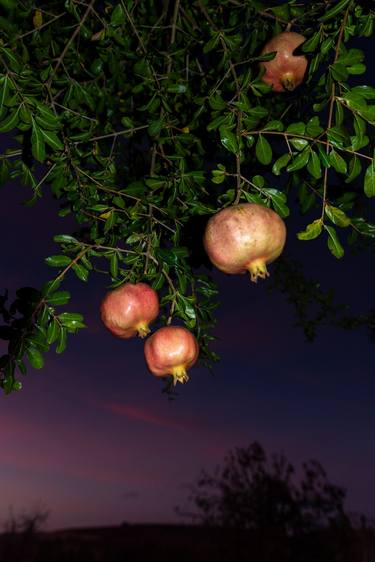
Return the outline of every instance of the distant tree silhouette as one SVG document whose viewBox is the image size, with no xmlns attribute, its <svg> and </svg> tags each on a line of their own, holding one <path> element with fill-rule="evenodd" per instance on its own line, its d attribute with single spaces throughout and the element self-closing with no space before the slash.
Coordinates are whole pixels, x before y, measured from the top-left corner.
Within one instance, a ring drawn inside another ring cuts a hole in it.
<svg viewBox="0 0 375 562">
<path fill-rule="evenodd" d="M 38 503 L 27 511 L 24 511 L 16 515 L 10 506 L 8 517 L 3 525 L 4 531 L 7 534 L 14 534 L 33 535 L 41 530 L 41 529 L 48 519 L 50 514 L 49 510 L 45 509 L 42 505 Z"/>
<path fill-rule="evenodd" d="M 344 538 L 351 527 L 349 517 L 346 513 L 344 507 L 346 492 L 342 487 L 332 484 L 320 463 L 314 460 L 303 463 L 300 472 L 296 470 L 283 454 L 267 456 L 266 452 L 258 442 L 253 442 L 247 447 L 233 449 L 224 459 L 223 466 L 218 466 L 212 475 L 204 470 L 190 488 L 189 502 L 193 505 L 193 511 L 188 514 L 194 521 L 209 526 L 231 528 L 249 532 L 254 537 L 263 537 L 263 544 L 271 543 L 278 548 L 278 562 L 282 560 L 336 560 L 331 548 L 324 548 L 318 543 L 328 532 L 332 536 Z M 259 560 L 273 559 L 270 552 Z M 317 549 L 316 556 L 311 552 Z"/>
</svg>

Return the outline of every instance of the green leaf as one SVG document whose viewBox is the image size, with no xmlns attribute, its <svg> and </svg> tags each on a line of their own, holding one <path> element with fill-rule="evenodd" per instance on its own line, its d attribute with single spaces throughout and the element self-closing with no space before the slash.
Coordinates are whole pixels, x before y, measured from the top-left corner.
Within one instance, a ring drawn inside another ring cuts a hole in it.
<svg viewBox="0 0 375 562">
<path fill-rule="evenodd" d="M 34 120 L 33 122 L 31 139 L 32 149 L 32 153 L 35 159 L 40 162 L 44 162 L 46 155 L 44 138 L 41 130 L 36 124 Z"/>
<path fill-rule="evenodd" d="M 18 124 L 19 120 L 19 108 L 16 109 L 16 110 L 9 114 L 7 118 L 3 120 L 0 124 L 0 132 L 4 133 L 10 131 L 15 128 Z"/>
<path fill-rule="evenodd" d="M 39 351 L 39 350 L 34 347 L 28 347 L 26 353 L 26 354 L 29 361 L 32 367 L 36 369 L 41 369 L 44 365 L 44 360 L 42 355 Z"/>
<path fill-rule="evenodd" d="M 291 138 L 289 142 L 296 150 L 301 151 L 309 144 L 309 141 L 305 139 L 299 138 Z"/>
<path fill-rule="evenodd" d="M 88 279 L 89 273 L 87 269 L 83 266 L 81 264 L 75 263 L 72 267 L 73 270 L 78 278 L 82 281 L 86 282 Z"/>
<path fill-rule="evenodd" d="M 256 156 L 260 163 L 267 165 L 271 163 L 272 159 L 272 150 L 271 146 L 265 137 L 260 134 L 257 141 L 255 151 L 256 149 Z"/>
<path fill-rule="evenodd" d="M 44 130 L 56 130 L 60 128 L 60 124 L 56 116 L 53 120 L 48 116 L 47 120 L 43 114 L 43 116 L 39 115 L 35 115 L 35 120 L 38 125 Z"/>
<path fill-rule="evenodd" d="M 344 254 L 344 250 L 338 238 L 336 231 L 333 227 L 325 225 L 324 226 L 324 227 L 328 234 L 327 244 L 329 249 L 334 256 L 338 259 L 342 258 Z"/>
<path fill-rule="evenodd" d="M 83 318 L 82 314 L 65 312 L 58 316 L 58 320 L 63 327 L 68 329 L 68 331 L 73 332 L 86 326 L 83 322 Z"/>
<path fill-rule="evenodd" d="M 321 219 L 317 219 L 307 226 L 305 230 L 298 233 L 297 236 L 299 240 L 311 240 L 316 238 L 321 234 L 322 230 L 322 221 Z"/>
<path fill-rule="evenodd" d="M 305 149 L 304 151 L 299 154 L 295 157 L 290 165 L 288 165 L 287 170 L 288 172 L 292 172 L 301 169 L 307 165 L 310 155 L 310 151 Z"/>
<path fill-rule="evenodd" d="M 121 4 L 117 4 L 117 5 L 114 9 L 111 16 L 111 24 L 115 26 L 120 25 L 125 22 L 126 18 L 126 16 L 123 8 Z"/>
<path fill-rule="evenodd" d="M 348 134 L 346 130 L 342 127 L 331 127 L 333 128 L 328 129 L 327 134 L 328 142 L 329 140 L 332 144 L 332 145 L 338 148 L 342 148 L 346 145 L 347 145 L 350 139 Z"/>
<path fill-rule="evenodd" d="M 164 123 L 163 119 L 156 119 L 158 120 L 151 121 L 148 128 L 148 133 L 149 131 L 150 136 L 157 136 L 161 131 L 163 127 Z"/>
<path fill-rule="evenodd" d="M 51 294 L 55 291 L 58 290 L 61 284 L 61 279 L 57 278 L 46 283 L 42 288 L 42 294 L 43 296 L 47 296 Z"/>
<path fill-rule="evenodd" d="M 305 52 L 311 52 L 315 51 L 320 41 L 320 31 L 316 33 L 302 44 L 302 51 Z"/>
<path fill-rule="evenodd" d="M 351 222 L 362 235 L 368 236 L 372 238 L 375 238 L 375 224 L 369 223 L 367 223 L 362 217 L 360 218 L 353 218 Z"/>
<path fill-rule="evenodd" d="M 332 75 L 334 79 L 340 82 L 347 80 L 348 76 L 348 71 L 346 67 L 338 62 L 335 62 L 330 68 Z"/>
<path fill-rule="evenodd" d="M 54 150 L 60 151 L 64 149 L 64 145 L 55 132 L 48 130 L 48 131 L 41 129 L 40 130 L 40 131 L 45 142 Z"/>
<path fill-rule="evenodd" d="M 60 329 L 58 321 L 54 318 L 53 318 L 48 327 L 47 332 L 47 343 L 50 345 L 56 341 L 59 335 Z"/>
<path fill-rule="evenodd" d="M 315 151 L 311 150 L 307 167 L 308 172 L 316 179 L 319 179 L 322 175 L 321 162 L 319 157 Z"/>
<path fill-rule="evenodd" d="M 347 72 L 351 75 L 360 75 L 365 73 L 366 71 L 366 67 L 365 65 L 361 63 L 357 63 L 357 64 L 347 67 Z"/>
<path fill-rule="evenodd" d="M 346 174 L 347 170 L 347 165 L 346 161 L 342 158 L 342 156 L 332 149 L 332 150 L 329 154 L 329 159 L 332 166 L 337 172 L 342 174 Z"/>
<path fill-rule="evenodd" d="M 352 0 L 342 0 L 337 3 L 337 4 L 327 11 L 326 11 L 324 15 L 319 18 L 319 21 L 323 22 L 327 21 L 331 19 L 343 11 L 350 2 Z"/>
<path fill-rule="evenodd" d="M 319 157 L 322 163 L 325 168 L 330 168 L 330 163 L 328 155 L 325 149 L 322 144 L 318 144 L 317 147 L 318 147 Z"/>
<path fill-rule="evenodd" d="M 306 126 L 305 123 L 301 122 L 297 122 L 291 124 L 287 127 L 286 132 L 298 135 L 304 135 L 305 133 Z"/>
<path fill-rule="evenodd" d="M 330 205 L 326 204 L 324 209 L 326 214 L 331 221 L 336 225 L 342 227 L 348 227 L 351 221 L 349 217 L 345 214 L 345 212 L 338 208 Z"/>
<path fill-rule="evenodd" d="M 287 199 L 285 193 L 282 192 L 273 188 L 264 188 L 263 193 L 271 197 L 272 204 L 276 212 L 283 218 L 289 216 L 290 212 L 288 207 L 286 204 Z"/>
<path fill-rule="evenodd" d="M 8 95 L 10 91 L 10 80 L 8 75 L 4 75 L 6 76 L 1 77 L 0 88 L 0 116 L 4 106 L 4 104 L 7 99 Z"/>
<path fill-rule="evenodd" d="M 290 153 L 286 153 L 277 159 L 274 164 L 272 168 L 272 171 L 274 175 L 280 175 L 282 169 L 285 168 L 291 159 L 291 155 Z"/>
<path fill-rule="evenodd" d="M 367 169 L 365 175 L 364 186 L 364 190 L 367 197 L 374 197 L 375 195 L 375 168 L 374 159 Z"/>
<path fill-rule="evenodd" d="M 375 100 L 375 88 L 370 86 L 364 85 L 359 85 L 361 86 L 356 86 L 350 91 L 363 97 L 364 99 Z"/>
<path fill-rule="evenodd" d="M 361 50 L 356 48 L 352 48 L 348 50 L 345 50 L 342 48 L 338 61 L 346 66 L 351 66 L 362 62 L 364 58 L 364 52 Z"/>
<path fill-rule="evenodd" d="M 284 129 L 283 123 L 281 121 L 277 120 L 271 120 L 273 121 L 269 121 L 263 128 L 262 131 L 283 131 Z"/>
<path fill-rule="evenodd" d="M 68 266 L 71 262 L 72 261 L 70 257 L 65 255 L 54 255 L 46 258 L 45 261 L 49 266 L 54 267 L 64 267 Z"/>
<path fill-rule="evenodd" d="M 116 252 L 113 252 L 110 257 L 110 273 L 112 278 L 115 279 L 117 278 L 118 274 L 118 269 L 119 271 L 118 264 L 118 257 Z"/>
<path fill-rule="evenodd" d="M 235 154 L 238 153 L 238 144 L 236 135 L 232 132 L 227 127 L 221 126 L 219 130 L 220 132 L 220 137 L 222 145 L 229 151 Z"/>
<path fill-rule="evenodd" d="M 58 291 L 50 295 L 47 299 L 47 301 L 49 305 L 54 306 L 64 305 L 68 303 L 70 299 L 70 293 L 67 291 Z"/>
<path fill-rule="evenodd" d="M 306 134 L 314 138 L 320 135 L 323 131 L 324 130 L 320 125 L 319 117 L 317 116 L 313 116 L 308 122 L 306 128 Z"/>
<path fill-rule="evenodd" d="M 349 183 L 355 179 L 361 172 L 362 168 L 360 160 L 360 158 L 355 155 L 354 155 L 350 161 L 349 164 L 349 174 L 347 178 L 345 179 L 345 183 Z"/>
<path fill-rule="evenodd" d="M 67 336 L 67 332 L 65 327 L 61 327 L 59 333 L 57 345 L 55 350 L 57 354 L 61 354 L 66 348 Z"/>
<path fill-rule="evenodd" d="M 78 240 L 74 237 L 70 235 L 62 234 L 58 235 L 54 235 L 53 239 L 56 243 L 63 244 L 79 244 Z"/>
</svg>

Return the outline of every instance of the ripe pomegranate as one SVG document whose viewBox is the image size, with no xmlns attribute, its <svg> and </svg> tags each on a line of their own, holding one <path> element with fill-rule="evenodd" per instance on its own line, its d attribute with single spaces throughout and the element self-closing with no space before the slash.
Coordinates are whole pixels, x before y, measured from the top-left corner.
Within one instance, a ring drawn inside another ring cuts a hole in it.
<svg viewBox="0 0 375 562">
<path fill-rule="evenodd" d="M 266 265 L 276 259 L 282 252 L 286 237 L 286 228 L 284 222 L 277 213 L 270 209 L 261 205 L 252 203 L 245 203 L 223 209 L 209 219 L 206 228 L 204 238 L 204 247 L 212 263 L 219 269 L 230 274 L 239 274 L 249 270 L 252 282 L 256 282 L 258 277 L 264 278 L 269 275 Z"/>
<path fill-rule="evenodd" d="M 138 335 L 143 338 L 150 332 L 148 325 L 156 318 L 159 312 L 159 301 L 157 293 L 148 285 L 144 283 L 131 284 L 127 283 L 109 292 L 104 298 L 101 305 L 101 318 L 106 327 L 115 335 L 125 339 Z"/>
<path fill-rule="evenodd" d="M 282 92 L 286 90 L 291 91 L 302 83 L 308 62 L 305 56 L 297 56 L 293 55 L 294 50 L 306 40 L 303 35 L 293 32 L 283 32 L 272 38 L 264 47 L 262 54 L 265 54 L 276 51 L 277 53 L 273 60 L 259 63 L 265 68 L 265 73 L 262 78 L 263 81 L 272 86 L 273 91 L 278 92 Z"/>
<path fill-rule="evenodd" d="M 163 377 L 167 375 L 172 375 L 174 385 L 178 382 L 185 383 L 188 379 L 187 371 L 196 361 L 199 354 L 198 342 L 193 334 L 185 328 L 180 326 L 166 326 L 159 329 L 146 340 L 144 348 L 145 357 L 147 365 L 152 374 L 158 377 Z"/>
</svg>

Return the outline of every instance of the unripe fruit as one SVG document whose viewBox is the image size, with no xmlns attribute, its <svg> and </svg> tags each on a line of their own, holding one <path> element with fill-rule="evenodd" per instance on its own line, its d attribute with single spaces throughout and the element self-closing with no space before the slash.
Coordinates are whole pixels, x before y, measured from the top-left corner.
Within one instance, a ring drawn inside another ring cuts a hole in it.
<svg viewBox="0 0 375 562">
<path fill-rule="evenodd" d="M 266 264 L 275 260 L 282 252 L 286 238 L 286 228 L 284 222 L 276 212 L 259 204 L 245 203 L 223 209 L 209 219 L 206 228 L 204 238 L 204 247 L 212 263 L 219 269 L 230 274 L 240 274 L 249 270 L 252 282 L 256 282 L 258 277 L 264 278 L 269 275 L 267 269 Z"/>
<path fill-rule="evenodd" d="M 116 336 L 126 339 L 134 336 L 138 333 L 139 337 L 145 337 L 150 331 L 148 325 L 158 316 L 159 310 L 159 301 L 157 293 L 148 285 L 144 283 L 131 284 L 127 283 L 109 292 L 104 298 L 101 305 L 101 318 L 106 327 Z"/>
<path fill-rule="evenodd" d="M 262 78 L 263 81 L 272 86 L 273 91 L 278 92 L 282 92 L 286 90 L 291 91 L 302 83 L 308 62 L 306 57 L 302 55 L 298 56 L 293 55 L 294 50 L 305 41 L 305 37 L 300 34 L 293 32 L 284 32 L 275 36 L 267 43 L 262 52 L 262 55 L 276 51 L 277 53 L 274 59 L 266 62 L 261 62 L 260 65 L 265 68 L 265 73 Z"/>
<path fill-rule="evenodd" d="M 185 383 L 188 379 L 187 371 L 196 361 L 199 354 L 199 348 L 198 343 L 195 337 L 190 331 L 183 327 L 179 326 L 167 326 L 161 328 L 154 333 L 146 340 L 144 348 L 145 357 L 147 365 L 152 374 L 158 377 L 163 377 L 172 374 L 174 386 L 177 382 Z"/>
</svg>

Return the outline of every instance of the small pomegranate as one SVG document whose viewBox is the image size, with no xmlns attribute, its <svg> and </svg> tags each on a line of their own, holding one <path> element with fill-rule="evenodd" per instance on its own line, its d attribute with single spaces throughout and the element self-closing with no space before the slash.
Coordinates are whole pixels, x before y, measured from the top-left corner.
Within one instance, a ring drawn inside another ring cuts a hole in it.
<svg viewBox="0 0 375 562">
<path fill-rule="evenodd" d="M 219 269 L 230 274 L 237 274 L 249 271 L 253 282 L 256 282 L 258 277 L 264 278 L 268 276 L 266 264 L 275 260 L 282 252 L 286 237 L 286 228 L 284 222 L 277 213 L 270 209 L 261 205 L 252 203 L 245 203 L 223 209 L 209 219 L 206 228 L 204 238 L 204 247 L 212 263 Z"/>
<path fill-rule="evenodd" d="M 174 386 L 177 382 L 185 383 L 189 378 L 186 371 L 197 361 L 199 353 L 198 343 L 195 337 L 190 331 L 183 327 L 179 326 L 166 326 L 159 329 L 146 340 L 144 348 L 145 357 L 147 365 L 152 374 L 158 377 L 163 377 L 172 374 Z"/>
<path fill-rule="evenodd" d="M 261 55 L 276 51 L 277 53 L 274 59 L 269 61 L 260 63 L 265 69 L 265 73 L 262 78 L 263 81 L 272 86 L 273 91 L 278 92 L 282 92 L 286 90 L 291 91 L 302 83 L 308 62 L 306 57 L 302 55 L 298 56 L 293 55 L 294 50 L 306 40 L 303 35 L 293 32 L 283 32 L 272 38 L 265 46 Z"/>
<path fill-rule="evenodd" d="M 109 292 L 104 298 L 101 305 L 101 318 L 106 327 L 115 335 L 125 339 L 138 335 L 143 338 L 150 332 L 148 325 L 155 320 L 159 312 L 159 301 L 157 293 L 148 285 L 144 283 L 131 284 L 127 283 Z"/>
</svg>

